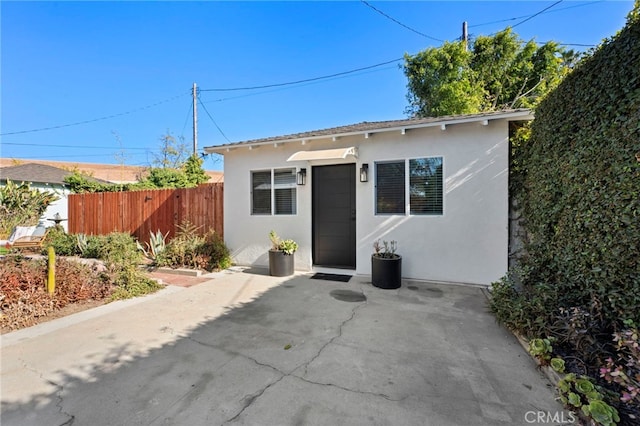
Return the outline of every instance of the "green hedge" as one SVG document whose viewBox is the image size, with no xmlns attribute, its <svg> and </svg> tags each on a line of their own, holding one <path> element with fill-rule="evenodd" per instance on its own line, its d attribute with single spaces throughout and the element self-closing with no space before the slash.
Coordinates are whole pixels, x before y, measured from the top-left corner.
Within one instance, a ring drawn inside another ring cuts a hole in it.
<svg viewBox="0 0 640 426">
<path fill-rule="evenodd" d="M 536 109 L 529 142 L 516 151 L 516 160 L 522 167 L 522 185 L 519 196 L 530 240 L 527 249 L 528 255 L 522 260 L 524 293 L 539 294 L 540 287 L 553 294 L 546 309 L 550 319 L 559 307 L 582 307 L 611 327 L 628 317 L 640 325 L 640 21 L 631 14 L 626 27 L 612 39 L 604 42 L 591 56 L 583 61 Z"/>
</svg>

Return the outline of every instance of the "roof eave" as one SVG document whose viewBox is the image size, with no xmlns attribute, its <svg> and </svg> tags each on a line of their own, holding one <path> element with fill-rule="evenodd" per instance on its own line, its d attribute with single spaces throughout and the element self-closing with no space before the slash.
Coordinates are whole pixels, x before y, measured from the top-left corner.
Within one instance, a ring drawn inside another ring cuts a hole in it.
<svg viewBox="0 0 640 426">
<path fill-rule="evenodd" d="M 321 135 L 311 136 L 304 136 L 288 137 L 292 135 L 286 135 L 281 138 L 276 137 L 255 140 L 208 147 L 203 148 L 205 153 L 215 153 L 225 155 L 223 154 L 235 148 L 246 147 L 254 147 L 295 142 L 304 142 L 316 140 L 333 138 L 335 139 L 353 136 L 363 135 L 367 136 L 375 133 L 398 132 L 419 128 L 437 127 L 467 123 L 497 120 L 515 118 L 519 118 L 523 120 L 529 120 L 533 119 L 533 112 L 529 110 L 514 110 L 516 111 L 479 114 L 471 116 L 448 117 L 438 120 L 426 122 L 386 127 L 376 127 L 348 132 L 329 133 Z"/>
</svg>

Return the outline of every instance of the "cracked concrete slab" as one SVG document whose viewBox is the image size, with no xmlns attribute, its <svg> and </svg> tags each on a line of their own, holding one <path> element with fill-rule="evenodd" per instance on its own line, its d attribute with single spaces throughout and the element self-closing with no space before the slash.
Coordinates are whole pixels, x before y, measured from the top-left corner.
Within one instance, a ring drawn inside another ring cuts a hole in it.
<svg viewBox="0 0 640 426">
<path fill-rule="evenodd" d="M 211 425 L 234 424 L 261 425 L 351 424 L 358 425 L 524 425 L 527 411 L 561 412 L 552 390 L 518 342 L 489 315 L 481 289 L 406 281 L 399 290 L 382 290 L 372 287 L 365 277 L 355 277 L 348 283 L 313 280 L 303 273 L 292 277 L 270 277 L 257 271 L 237 269 L 212 275 L 210 281 L 191 287 L 168 291 L 124 305 L 65 320 L 64 324 L 28 329 L 2 336 L 1 393 L 1 425 Z"/>
</svg>

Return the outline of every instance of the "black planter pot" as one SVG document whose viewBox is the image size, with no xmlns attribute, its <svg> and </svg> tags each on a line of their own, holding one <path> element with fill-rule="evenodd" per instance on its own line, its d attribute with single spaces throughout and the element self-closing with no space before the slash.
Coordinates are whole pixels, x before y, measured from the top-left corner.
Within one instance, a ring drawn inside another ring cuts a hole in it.
<svg viewBox="0 0 640 426">
<path fill-rule="evenodd" d="M 394 258 L 383 258 L 372 255 L 371 261 L 372 263 L 372 284 L 378 288 L 387 289 L 396 289 L 401 286 L 402 266 L 402 257 L 398 255 Z"/>
<path fill-rule="evenodd" d="M 284 252 L 275 250 L 269 250 L 269 272 L 271 276 L 277 276 L 279 277 L 293 275 L 294 271 L 294 254 L 285 254 Z"/>
</svg>

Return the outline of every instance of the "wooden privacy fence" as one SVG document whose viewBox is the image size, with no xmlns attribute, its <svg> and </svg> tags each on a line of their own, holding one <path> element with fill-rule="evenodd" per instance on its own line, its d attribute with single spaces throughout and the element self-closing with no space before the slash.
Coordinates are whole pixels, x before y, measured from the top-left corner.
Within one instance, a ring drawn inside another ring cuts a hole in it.
<svg viewBox="0 0 640 426">
<path fill-rule="evenodd" d="M 150 233 L 159 230 L 164 234 L 169 233 L 168 240 L 175 236 L 179 225 L 187 220 L 200 229 L 198 233 L 204 233 L 212 229 L 223 237 L 223 183 L 201 185 L 196 188 L 151 190 L 76 194 L 69 195 L 68 208 L 69 208 L 68 229 L 70 233 L 82 233 L 88 235 L 105 235 L 115 231 L 129 233 L 141 241 L 148 242 Z"/>
</svg>

